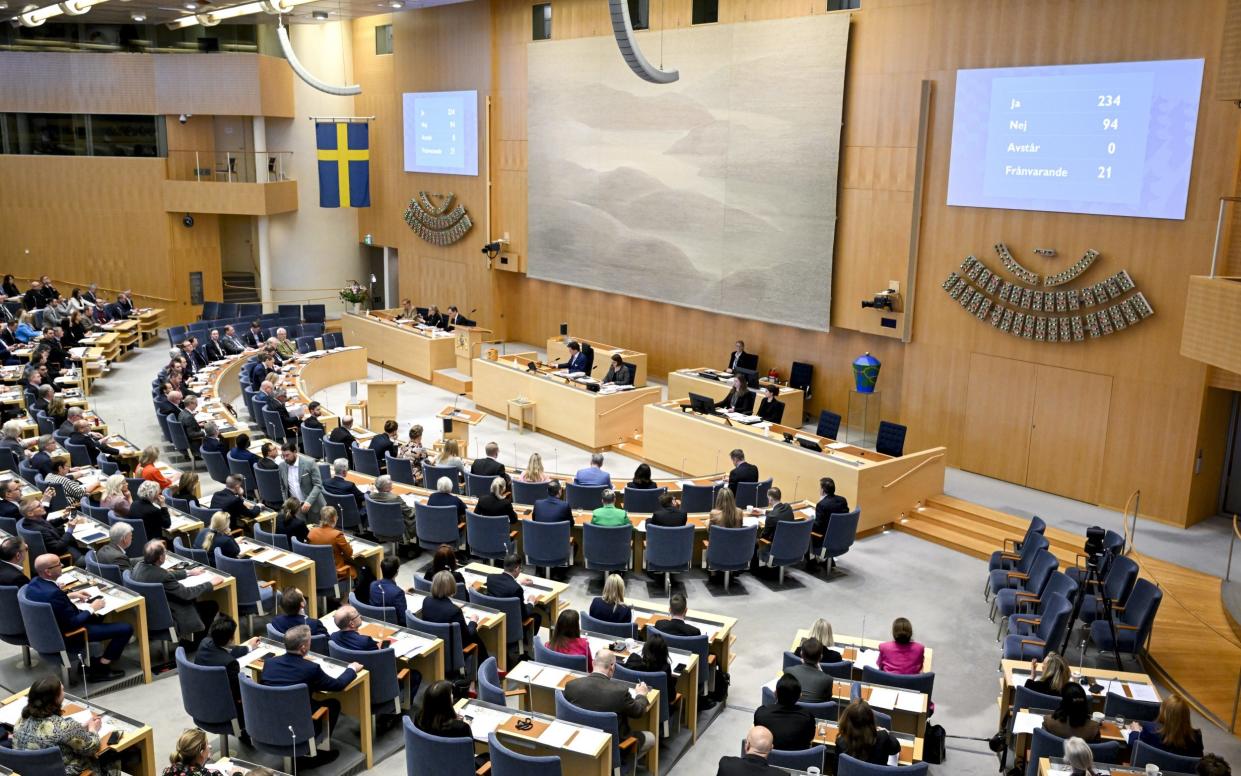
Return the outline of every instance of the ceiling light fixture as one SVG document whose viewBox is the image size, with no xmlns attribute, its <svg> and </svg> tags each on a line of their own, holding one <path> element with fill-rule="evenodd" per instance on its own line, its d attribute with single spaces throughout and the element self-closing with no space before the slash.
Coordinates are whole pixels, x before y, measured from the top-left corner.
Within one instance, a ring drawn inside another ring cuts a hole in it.
<svg viewBox="0 0 1241 776">
<path fill-rule="evenodd" d="M 329 11 L 316 10 L 312 12 L 312 18 L 319 21 L 323 21 L 328 20 L 330 13 Z"/>
<path fill-rule="evenodd" d="M 131 14 L 131 19 L 135 22 L 140 23 L 146 21 L 146 14 L 136 12 Z"/>
<path fill-rule="evenodd" d="M 400 9 L 404 7 L 404 3 L 400 0 L 392 0 L 388 4 L 389 7 L 393 9 Z"/>
<path fill-rule="evenodd" d="M 297 7 L 317 0 L 256 0 L 248 3 L 216 9 L 202 13 L 188 15 L 168 23 L 168 29 L 181 29 L 199 24 L 206 26 L 214 26 L 223 20 L 263 12 L 275 15 L 288 13 Z M 187 8 L 193 10 L 197 8 L 197 4 L 187 4 Z"/>
</svg>

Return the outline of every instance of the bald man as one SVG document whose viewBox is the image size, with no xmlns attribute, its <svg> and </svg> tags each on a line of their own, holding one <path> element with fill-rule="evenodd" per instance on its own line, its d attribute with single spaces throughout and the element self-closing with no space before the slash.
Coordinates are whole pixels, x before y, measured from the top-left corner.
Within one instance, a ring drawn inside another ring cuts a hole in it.
<svg viewBox="0 0 1241 776">
<path fill-rule="evenodd" d="M 355 607 L 346 605 L 339 608 L 334 615 L 333 620 L 338 630 L 329 637 L 331 641 L 344 648 L 359 651 L 369 651 L 378 649 L 377 645 L 372 638 L 357 632 L 362 624 L 361 616 Z"/>
<path fill-rule="evenodd" d="M 786 776 L 786 772 L 768 764 L 767 758 L 772 749 L 773 739 L 771 731 L 764 726 L 753 726 L 746 736 L 743 757 L 727 756 L 721 758 L 718 765 L 717 776 Z"/>
<path fill-rule="evenodd" d="M 111 665 L 122 655 L 124 648 L 133 635 L 133 628 L 126 622 L 105 622 L 98 612 L 106 603 L 100 598 L 90 601 L 86 608 L 79 608 L 78 603 L 86 604 L 90 597 L 84 592 L 65 594 L 55 582 L 62 572 L 61 557 L 51 553 L 37 556 L 34 562 L 36 577 L 25 589 L 29 600 L 50 604 L 58 626 L 62 633 L 66 635 L 85 627 L 87 640 L 92 642 L 107 641 L 102 657 L 93 659 L 88 670 L 88 677 L 97 680 L 119 678 L 125 674 Z M 87 649 L 80 635 L 66 636 L 66 645 L 71 656 Z"/>
</svg>

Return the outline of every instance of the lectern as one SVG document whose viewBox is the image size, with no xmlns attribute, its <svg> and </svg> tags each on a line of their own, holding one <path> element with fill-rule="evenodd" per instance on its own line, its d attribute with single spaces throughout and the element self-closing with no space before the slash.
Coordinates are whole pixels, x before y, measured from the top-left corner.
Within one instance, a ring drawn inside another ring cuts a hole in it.
<svg viewBox="0 0 1241 776">
<path fill-rule="evenodd" d="M 454 439 L 460 442 L 462 455 L 465 455 L 468 448 L 469 438 L 469 427 L 480 423 L 486 416 L 480 411 L 454 407 L 450 405 L 443 408 L 436 417 L 444 422 L 443 439 Z"/>
<path fill-rule="evenodd" d="M 387 420 L 397 420 L 397 388 L 404 382 L 400 380 L 368 380 L 363 382 L 367 387 L 367 406 L 370 429 L 381 434 Z"/>
<path fill-rule="evenodd" d="M 466 327 L 458 326 L 454 328 L 455 342 L 456 367 L 459 372 L 468 375 L 472 374 L 472 359 L 479 356 L 482 344 L 490 339 L 493 333 L 490 329 L 478 327 Z"/>
</svg>

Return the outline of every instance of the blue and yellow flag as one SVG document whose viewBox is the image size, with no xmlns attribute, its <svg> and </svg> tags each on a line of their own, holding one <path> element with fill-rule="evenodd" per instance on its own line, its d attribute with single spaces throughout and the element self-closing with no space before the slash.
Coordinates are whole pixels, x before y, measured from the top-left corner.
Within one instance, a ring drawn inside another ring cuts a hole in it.
<svg viewBox="0 0 1241 776">
<path fill-rule="evenodd" d="M 320 196 L 320 206 L 325 208 L 352 207 L 370 207 L 369 180 L 369 125 L 364 122 L 343 122 L 339 123 L 316 123 Z"/>
</svg>

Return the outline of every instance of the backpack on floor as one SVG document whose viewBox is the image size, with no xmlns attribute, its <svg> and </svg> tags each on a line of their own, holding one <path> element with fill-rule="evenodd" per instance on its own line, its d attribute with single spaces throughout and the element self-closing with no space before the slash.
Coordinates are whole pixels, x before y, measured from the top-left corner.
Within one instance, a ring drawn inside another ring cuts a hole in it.
<svg viewBox="0 0 1241 776">
<path fill-rule="evenodd" d="M 946 758 L 946 741 L 947 735 L 943 726 L 936 724 L 927 725 L 924 742 L 923 760 L 931 764 L 942 764 Z"/>
</svg>

